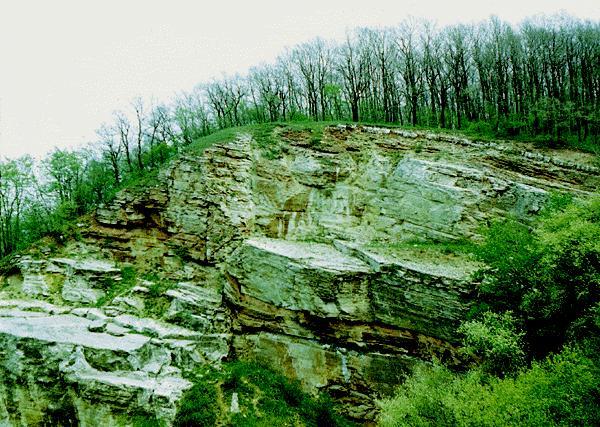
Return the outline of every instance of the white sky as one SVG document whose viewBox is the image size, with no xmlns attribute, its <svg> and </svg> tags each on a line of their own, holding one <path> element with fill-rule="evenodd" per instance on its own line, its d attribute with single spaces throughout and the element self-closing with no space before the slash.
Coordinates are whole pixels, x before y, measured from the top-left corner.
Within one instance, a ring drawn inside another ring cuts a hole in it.
<svg viewBox="0 0 600 427">
<path fill-rule="evenodd" d="M 168 0 L 97 0 L 0 0 L 0 157 L 14 157 L 27 153 L 39 156 L 56 146 L 71 147 L 93 141 L 95 131 L 103 121 L 109 121 L 114 110 L 124 108 L 137 96 L 167 101 L 177 92 L 191 89 L 195 85 L 226 73 L 243 72 L 262 61 L 271 61 L 285 48 L 318 36 L 328 39 L 343 37 L 346 30 L 357 26 L 394 25 L 409 15 L 428 18 L 444 25 L 449 23 L 479 21 L 494 14 L 515 24 L 525 17 L 541 13 L 550 14 L 563 10 L 577 17 L 600 20 L 600 0 L 594 0 L 451 0 L 445 1 L 309 0 L 292 2 L 283 0 L 198 1 Z"/>
</svg>

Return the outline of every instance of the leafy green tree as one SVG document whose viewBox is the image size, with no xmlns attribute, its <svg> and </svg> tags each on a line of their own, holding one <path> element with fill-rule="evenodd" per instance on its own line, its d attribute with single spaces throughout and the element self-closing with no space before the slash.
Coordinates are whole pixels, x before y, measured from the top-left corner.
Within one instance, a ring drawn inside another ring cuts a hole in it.
<svg viewBox="0 0 600 427">
<path fill-rule="evenodd" d="M 77 202 L 78 192 L 82 183 L 84 170 L 84 166 L 81 153 L 74 151 L 55 149 L 47 157 L 42 164 L 44 171 L 50 180 L 48 188 L 51 192 L 55 193 L 60 203 Z"/>
<path fill-rule="evenodd" d="M 480 289 L 484 296 L 484 300 L 491 304 L 496 311 L 509 310 L 518 310 L 520 301 L 530 285 L 531 276 L 536 275 L 535 270 L 539 257 L 539 245 L 529 227 L 514 220 L 500 220 L 492 223 L 486 233 L 486 239 L 477 250 L 478 257 L 490 267 Z"/>
<path fill-rule="evenodd" d="M 17 159 L 4 161 L 0 161 L 0 258 L 9 254 L 18 248 L 24 240 L 26 234 L 22 227 L 22 223 L 23 215 L 32 197 L 32 187 L 35 182 L 35 178 L 33 174 L 33 159 L 29 156 L 24 156 Z"/>
</svg>

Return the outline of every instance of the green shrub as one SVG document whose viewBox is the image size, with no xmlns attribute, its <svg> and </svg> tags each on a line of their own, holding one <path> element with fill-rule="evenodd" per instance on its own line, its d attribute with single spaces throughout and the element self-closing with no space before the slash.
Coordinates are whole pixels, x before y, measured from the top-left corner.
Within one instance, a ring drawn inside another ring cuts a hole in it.
<svg viewBox="0 0 600 427">
<path fill-rule="evenodd" d="M 516 323 L 510 312 L 499 314 L 491 312 L 487 312 L 482 315 L 481 320 L 476 320 L 463 323 L 458 331 L 465 335 L 464 342 L 464 350 L 471 356 L 482 359 L 482 369 L 493 374 L 503 376 L 513 373 L 524 363 L 525 355 L 523 348 L 523 333 L 518 330 Z"/>
<path fill-rule="evenodd" d="M 505 137 L 513 138 L 525 133 L 527 128 L 527 124 L 523 121 L 513 118 L 505 119 L 499 121 L 498 128 L 498 136 Z"/>
<path fill-rule="evenodd" d="M 381 412 L 379 418 L 379 424 L 385 427 L 414 426 L 443 426 L 456 425 L 456 420 L 453 409 L 449 404 L 450 398 L 455 393 L 456 379 L 450 371 L 440 365 L 429 366 L 420 365 L 415 368 L 412 376 L 408 378 L 398 391 L 394 397 L 381 403 Z"/>
<path fill-rule="evenodd" d="M 538 242 L 527 226 L 512 220 L 494 222 L 487 231 L 485 240 L 481 246 L 476 249 L 476 255 L 491 268 L 488 280 L 484 281 L 480 289 L 486 301 L 490 302 L 494 309 L 498 311 L 511 310 L 518 311 L 518 303 L 521 299 L 524 291 L 529 287 L 531 270 L 538 263 L 539 253 Z"/>
<path fill-rule="evenodd" d="M 537 234 L 542 250 L 538 265 L 539 274 L 532 278 L 531 286 L 523 296 L 521 306 L 524 313 L 533 320 L 537 338 L 543 340 L 556 337 L 561 338 L 570 331 L 576 321 L 587 314 L 589 309 L 600 301 L 600 197 L 589 201 L 571 204 L 561 212 L 544 219 L 538 229 Z"/>
<path fill-rule="evenodd" d="M 131 286 L 135 285 L 137 278 L 137 272 L 135 268 L 130 266 L 126 266 L 121 269 L 121 274 L 122 282 L 127 285 Z"/>
<path fill-rule="evenodd" d="M 563 425 L 600 425 L 600 408 L 598 398 L 600 390 L 600 370 L 597 364 L 577 350 L 567 349 L 560 354 L 551 357 L 542 362 L 533 364 L 531 368 L 514 377 L 498 378 L 484 374 L 480 371 L 472 371 L 465 374 L 456 374 L 441 366 L 419 366 L 399 389 L 396 396 L 381 403 L 380 425 L 385 426 L 519 426 L 543 427 Z"/>
<path fill-rule="evenodd" d="M 215 386 L 207 382 L 198 382 L 186 393 L 181 403 L 174 422 L 174 427 L 186 427 L 213 426 L 216 424 L 218 411 L 217 400 L 217 395 Z"/>
<path fill-rule="evenodd" d="M 134 415 L 132 418 L 132 423 L 133 427 L 163 427 L 167 425 L 165 421 L 160 421 L 153 416 L 149 415 Z"/>
<path fill-rule="evenodd" d="M 495 131 L 493 128 L 491 123 L 484 121 L 473 121 L 475 122 L 470 122 L 465 130 L 465 134 L 474 135 L 480 137 L 484 136 L 489 137 L 495 137 L 496 135 Z"/>
<path fill-rule="evenodd" d="M 528 338 L 533 350 L 542 354 L 557 350 L 568 336 L 583 337 L 590 328 L 577 329 L 583 318 L 590 315 L 588 311 L 600 301 L 600 197 L 584 201 L 577 201 L 567 205 L 565 200 L 554 201 L 540 218 L 533 230 L 514 221 L 496 222 L 490 227 L 485 241 L 476 251 L 479 258 L 490 266 L 487 275 L 480 288 L 482 300 L 496 312 L 512 310 L 524 323 Z"/>
<path fill-rule="evenodd" d="M 555 215 L 559 214 L 575 202 L 573 195 L 568 193 L 552 192 L 550 196 L 546 202 L 541 212 L 542 217 L 546 218 Z"/>
</svg>

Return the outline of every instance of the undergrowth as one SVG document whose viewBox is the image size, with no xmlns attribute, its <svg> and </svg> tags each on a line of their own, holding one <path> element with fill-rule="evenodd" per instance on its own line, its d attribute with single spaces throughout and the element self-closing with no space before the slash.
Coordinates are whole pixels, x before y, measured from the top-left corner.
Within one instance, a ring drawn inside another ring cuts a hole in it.
<svg viewBox="0 0 600 427">
<path fill-rule="evenodd" d="M 332 403 L 327 396 L 314 397 L 304 392 L 298 382 L 290 380 L 265 367 L 253 363 L 241 362 L 232 362 L 224 365 L 222 371 L 212 370 L 199 375 L 194 381 L 194 386 L 185 394 L 173 425 L 180 427 L 208 425 L 258 426 L 288 425 L 301 426 L 348 426 L 353 425 L 334 411 Z M 237 393 L 239 401 L 239 413 L 233 413 L 229 411 L 233 393 Z"/>
<path fill-rule="evenodd" d="M 137 278 L 137 272 L 134 267 L 126 266 L 121 269 L 121 277 L 116 280 L 112 278 L 104 279 L 105 294 L 96 301 L 96 307 L 101 307 L 111 302 L 115 298 L 127 292 L 136 284 Z"/>
</svg>

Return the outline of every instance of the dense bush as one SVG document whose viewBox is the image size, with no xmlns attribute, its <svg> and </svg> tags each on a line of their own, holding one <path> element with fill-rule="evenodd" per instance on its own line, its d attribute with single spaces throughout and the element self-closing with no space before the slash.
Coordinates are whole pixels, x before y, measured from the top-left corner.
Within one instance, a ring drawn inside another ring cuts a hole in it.
<svg viewBox="0 0 600 427">
<path fill-rule="evenodd" d="M 515 310 L 519 308 L 518 303 L 522 298 L 523 294 L 529 286 L 533 268 L 537 263 L 540 255 L 537 241 L 527 226 L 512 220 L 494 222 L 487 231 L 485 241 L 476 251 L 479 258 L 490 267 L 486 278 L 481 287 L 483 300 L 493 306 L 497 311 L 510 310 Z"/>
<path fill-rule="evenodd" d="M 535 362 L 530 369 L 521 372 L 515 377 L 497 378 L 477 370 L 464 374 L 456 374 L 441 366 L 420 366 L 400 388 L 395 397 L 381 403 L 382 410 L 379 421 L 384 426 L 519 426 L 543 427 L 563 425 L 578 425 L 583 426 L 600 425 L 600 409 L 598 398 L 600 391 L 600 370 L 595 362 L 578 350 L 568 349 L 539 363 Z"/>
<path fill-rule="evenodd" d="M 554 203 L 554 211 L 543 216 L 533 229 L 513 221 L 498 222 L 492 225 L 485 241 L 478 251 L 479 257 L 491 267 L 480 289 L 482 299 L 488 307 L 496 311 L 512 310 L 524 323 L 528 338 L 533 350 L 541 353 L 558 349 L 568 337 L 583 338 L 597 331 L 593 321 L 594 309 L 600 300 L 600 197 L 589 200 L 575 202 L 566 206 L 560 201 Z"/>
<path fill-rule="evenodd" d="M 523 366 L 525 355 L 523 348 L 523 333 L 519 331 L 510 312 L 499 314 L 491 312 L 485 312 L 480 320 L 469 321 L 462 324 L 458 331 L 464 334 L 464 349 L 469 355 L 482 360 L 481 366 L 484 371 L 501 376 L 515 372 L 519 367 Z"/>
<path fill-rule="evenodd" d="M 218 411 L 216 390 L 214 386 L 208 383 L 202 382 L 198 382 L 187 392 L 180 406 L 173 426 L 181 427 L 215 426 L 217 419 L 217 411 Z"/>
</svg>

